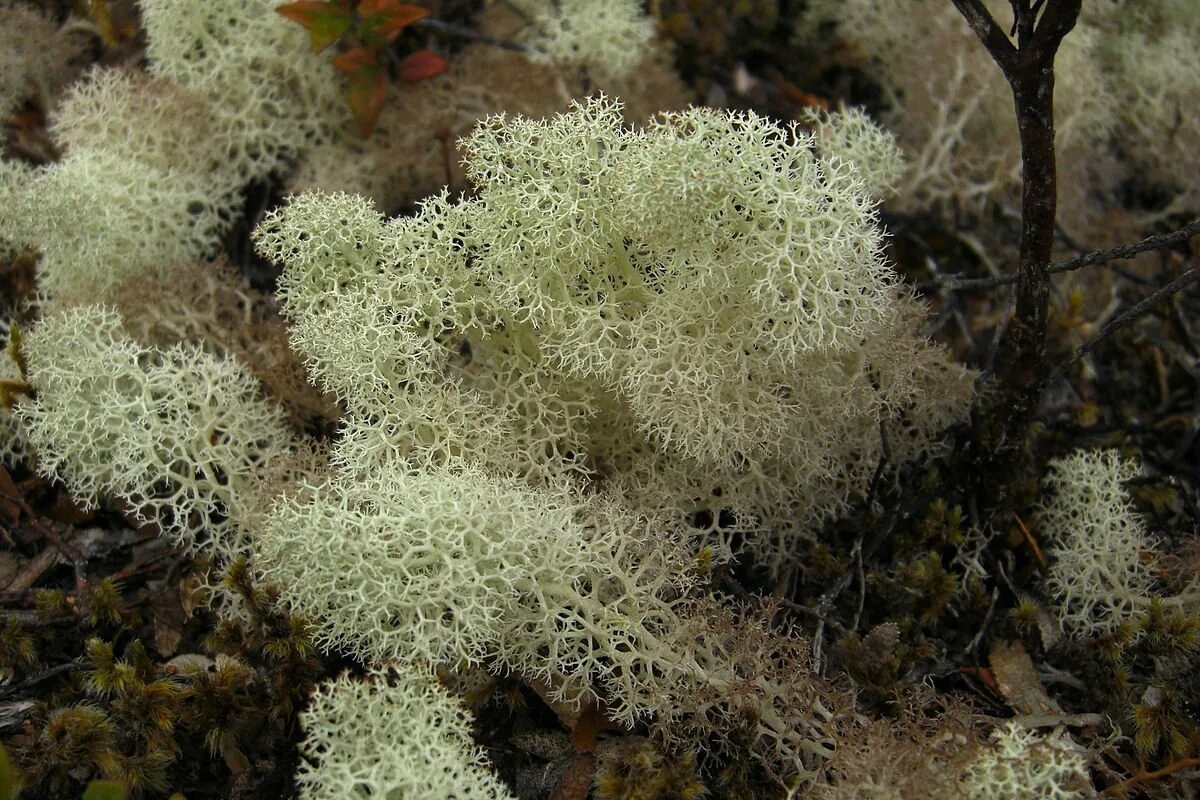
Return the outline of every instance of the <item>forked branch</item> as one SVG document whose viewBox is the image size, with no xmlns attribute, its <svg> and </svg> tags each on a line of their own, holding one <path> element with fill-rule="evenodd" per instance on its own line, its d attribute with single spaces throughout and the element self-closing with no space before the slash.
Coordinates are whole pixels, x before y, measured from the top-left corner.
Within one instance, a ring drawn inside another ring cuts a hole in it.
<svg viewBox="0 0 1200 800">
<path fill-rule="evenodd" d="M 997 63 L 1013 91 L 1020 141 L 1022 165 L 1022 228 L 1015 311 L 999 347 L 994 371 L 1002 389 L 984 416 L 988 424 L 979 428 L 977 444 L 981 454 L 1000 459 L 1017 452 L 1048 373 L 1045 350 L 1050 258 L 1054 241 L 1057 192 L 1053 118 L 1054 58 L 1063 39 L 1074 26 L 1083 0 L 1010 0 L 1014 12 L 1013 41 L 980 0 L 952 0 Z"/>
</svg>

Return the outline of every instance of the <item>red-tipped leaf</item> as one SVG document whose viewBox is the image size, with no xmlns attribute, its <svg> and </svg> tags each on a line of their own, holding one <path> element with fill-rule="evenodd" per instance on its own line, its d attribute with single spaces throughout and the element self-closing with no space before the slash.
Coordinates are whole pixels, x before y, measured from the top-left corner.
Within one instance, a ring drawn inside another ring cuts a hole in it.
<svg viewBox="0 0 1200 800">
<path fill-rule="evenodd" d="M 311 43 L 315 52 L 321 52 L 350 29 L 354 18 L 342 5 L 332 2 L 323 2 L 319 0 L 301 0 L 276 7 L 276 12 L 309 30 Z"/>
</svg>

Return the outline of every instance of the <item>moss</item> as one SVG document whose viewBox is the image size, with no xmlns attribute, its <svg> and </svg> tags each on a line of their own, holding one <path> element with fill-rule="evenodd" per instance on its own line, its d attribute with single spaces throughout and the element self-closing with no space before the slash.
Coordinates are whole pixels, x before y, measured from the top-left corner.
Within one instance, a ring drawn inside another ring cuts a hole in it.
<svg viewBox="0 0 1200 800">
<path fill-rule="evenodd" d="M 706 791 L 698 776 L 695 756 L 687 752 L 672 754 L 664 753 L 648 740 L 635 737 L 630 737 L 598 758 L 598 763 L 593 783 L 596 800 L 698 800 Z"/>
<path fill-rule="evenodd" d="M 215 623 L 202 611 L 179 632 L 194 651 L 168 662 L 134 634 L 151 633 L 164 623 L 143 594 L 134 602 L 123 600 L 113 581 L 107 581 L 120 624 L 107 615 L 95 625 L 95 603 L 79 602 L 62 589 L 37 592 L 38 618 L 27 626 L 10 616 L 0 640 L 33 648 L 38 660 L 25 665 L 21 678 L 57 663 L 74 668 L 42 682 L 25 730 L 5 740 L 27 785 L 22 797 L 53 799 L 80 795 L 92 777 L 114 778 L 135 792 L 156 796 L 174 789 L 216 791 L 232 786 L 234 775 L 265 759 L 285 765 L 268 783 L 282 794 L 289 770 L 296 713 L 323 671 L 314 655 L 307 624 L 276 609 L 274 590 L 254 582 L 244 564 L 238 563 L 227 577 L 227 586 L 242 606 L 238 619 L 220 623 L 220 636 L 209 637 L 206 657 L 195 635 Z M 98 581 L 86 592 L 89 600 L 106 581 Z"/>
</svg>

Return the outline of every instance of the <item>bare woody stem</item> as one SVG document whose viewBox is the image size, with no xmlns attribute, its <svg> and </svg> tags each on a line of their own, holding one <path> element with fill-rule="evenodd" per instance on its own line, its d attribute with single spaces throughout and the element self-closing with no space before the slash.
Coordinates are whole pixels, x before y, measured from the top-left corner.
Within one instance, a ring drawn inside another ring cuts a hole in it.
<svg viewBox="0 0 1200 800">
<path fill-rule="evenodd" d="M 1033 414 L 1048 372 L 1045 350 L 1050 258 L 1054 239 L 1057 194 L 1053 104 L 1055 56 L 1062 41 L 1074 26 L 1083 0 L 1010 0 L 1014 13 L 1015 43 L 979 0 L 952 0 L 998 65 L 1012 90 L 1018 125 L 1022 165 L 1022 227 L 1015 310 L 996 355 L 995 374 L 1002 388 L 988 415 L 988 425 L 979 432 L 981 452 L 1010 453 L 1020 446 L 1023 431 Z"/>
</svg>

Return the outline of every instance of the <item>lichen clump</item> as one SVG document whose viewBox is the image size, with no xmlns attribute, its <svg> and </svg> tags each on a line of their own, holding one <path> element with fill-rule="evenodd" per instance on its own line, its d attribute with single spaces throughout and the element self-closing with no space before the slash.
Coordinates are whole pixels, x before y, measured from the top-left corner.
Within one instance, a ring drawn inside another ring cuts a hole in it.
<svg viewBox="0 0 1200 800">
<path fill-rule="evenodd" d="M 972 395 L 972 373 L 953 364 L 917 332 L 921 310 L 884 261 L 873 196 L 858 159 L 887 150 L 863 135 L 814 137 L 755 116 L 698 109 L 664 116 L 639 131 L 623 130 L 616 104 L 600 99 L 546 121 L 491 117 L 466 141 L 468 174 L 478 189 L 474 199 L 433 198 L 414 216 L 387 221 L 364 200 L 344 195 L 304 194 L 267 218 L 255 234 L 261 254 L 285 265 L 281 293 L 295 348 L 307 357 L 316 377 L 345 402 L 349 412 L 334 461 L 354 472 L 398 456 L 414 468 L 463 462 L 544 485 L 567 477 L 609 491 L 637 507 L 668 509 L 691 523 L 707 518 L 720 548 L 741 533 L 745 549 L 774 571 L 785 572 L 792 538 L 840 510 L 851 491 L 864 487 L 884 449 L 881 431 L 900 460 L 930 451 L 933 434 L 963 415 Z"/>
</svg>

